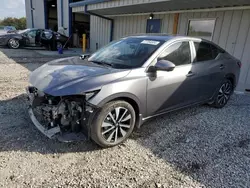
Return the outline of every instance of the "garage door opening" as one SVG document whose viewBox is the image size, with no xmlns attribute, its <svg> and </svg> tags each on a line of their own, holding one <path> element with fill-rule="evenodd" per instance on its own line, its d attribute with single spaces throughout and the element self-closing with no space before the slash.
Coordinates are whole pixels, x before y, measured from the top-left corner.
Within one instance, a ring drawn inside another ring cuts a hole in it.
<svg viewBox="0 0 250 188">
<path fill-rule="evenodd" d="M 45 23 L 46 23 L 45 27 L 46 29 L 50 29 L 54 31 L 58 31 L 58 24 L 57 7 L 57 0 L 46 0 L 45 3 L 45 15 L 46 13 L 45 17 L 46 21 Z"/>
<path fill-rule="evenodd" d="M 90 21 L 90 15 L 89 15 L 82 13 L 72 13 L 72 26 L 73 42 L 73 46 L 76 47 L 82 47 L 83 43 L 83 34 L 86 34 L 86 40 L 85 44 L 88 50 L 90 45 L 89 46 Z"/>
</svg>

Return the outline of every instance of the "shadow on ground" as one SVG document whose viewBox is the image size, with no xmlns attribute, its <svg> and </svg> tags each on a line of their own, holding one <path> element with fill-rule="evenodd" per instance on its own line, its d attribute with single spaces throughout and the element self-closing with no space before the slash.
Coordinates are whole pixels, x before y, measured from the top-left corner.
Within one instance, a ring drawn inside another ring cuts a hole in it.
<svg viewBox="0 0 250 188">
<path fill-rule="evenodd" d="M 78 55 L 81 54 L 81 50 L 77 49 L 75 49 L 65 50 L 64 54 L 60 54 L 59 55 L 57 51 L 48 51 L 44 49 L 36 48 L 14 49 L 10 49 L 2 47 L 1 46 L 0 51 L 1 63 L 17 63 L 21 65 L 31 71 L 33 71 L 35 68 L 29 64 L 40 64 L 40 66 L 50 61 L 61 58 L 76 56 L 80 56 Z"/>
<path fill-rule="evenodd" d="M 250 161 L 250 116 L 250 97 L 244 96 L 234 96 L 228 105 L 223 109 L 215 109 L 205 106 L 194 107 L 171 113 L 150 120 L 139 130 L 134 133 L 131 138 L 144 147 L 150 150 L 154 155 L 163 160 L 174 168 L 182 173 L 191 177 L 207 187 L 249 187 Z M 43 154 L 95 151 L 101 149 L 91 141 L 79 143 L 63 143 L 45 138 L 33 125 L 28 116 L 27 111 L 27 104 L 25 94 L 18 97 L 4 101 L 0 101 L 0 117 L 1 121 L 0 126 L 0 152 L 13 151 L 20 151 L 37 152 Z M 140 186 L 145 186 L 156 180 L 150 179 Z"/>
<path fill-rule="evenodd" d="M 143 125 L 141 129 L 136 131 L 132 136 L 130 140 L 122 145 L 122 149 L 131 152 L 129 149 L 133 144 L 141 146 L 140 149 L 146 149 L 159 159 L 170 165 L 179 172 L 188 176 L 206 187 L 239 187 L 246 188 L 250 187 L 250 125 L 250 97 L 246 96 L 234 95 L 232 99 L 226 107 L 222 109 L 216 109 L 205 106 L 194 107 L 167 114 L 150 120 Z M 84 156 L 84 152 L 100 150 L 98 146 L 91 141 L 75 143 L 61 143 L 57 141 L 48 139 L 36 129 L 29 118 L 27 111 L 28 104 L 25 95 L 23 94 L 14 98 L 0 101 L 0 152 L 34 152 L 44 155 L 49 154 L 80 153 Z M 21 50 L 0 49 L 6 57 L 6 63 L 18 63 L 31 71 L 49 60 L 34 51 L 19 49 Z M 148 179 L 144 183 L 138 187 L 146 187 L 149 185 L 155 185 L 159 176 L 153 175 Z M 107 151 L 108 152 L 119 152 L 119 146 Z M 181 178 L 176 181 L 186 181 Z M 94 153 L 88 154 L 92 157 Z M 52 59 L 56 57 L 48 57 Z"/>
<path fill-rule="evenodd" d="M 0 101 L 0 120 L 1 118 L 0 127 L 1 130 L 0 135 L 0 152 L 5 151 L 22 151 L 37 152 L 43 154 L 61 153 L 74 152 L 79 152 L 90 151 L 94 150 L 99 149 L 96 145 L 89 141 L 80 143 L 63 143 L 53 140 L 48 139 L 37 130 L 34 126 L 30 119 L 27 111 L 28 103 L 26 100 L 26 95 L 24 94 L 9 100 L 4 101 Z"/>
</svg>

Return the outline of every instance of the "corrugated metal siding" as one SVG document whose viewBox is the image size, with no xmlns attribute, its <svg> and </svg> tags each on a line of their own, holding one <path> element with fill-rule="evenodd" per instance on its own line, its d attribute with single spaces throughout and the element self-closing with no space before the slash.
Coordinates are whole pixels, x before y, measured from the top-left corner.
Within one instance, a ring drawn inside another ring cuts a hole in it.
<svg viewBox="0 0 250 188">
<path fill-rule="evenodd" d="M 212 40 L 220 46 L 225 49 L 231 54 L 242 61 L 243 64 L 241 72 L 240 79 L 237 90 L 243 91 L 247 88 L 250 88 L 250 39 L 250 10 L 237 10 L 235 11 L 214 12 L 192 13 L 184 13 L 180 14 L 178 32 L 180 34 L 185 35 L 187 31 L 188 23 L 189 19 L 212 18 L 216 18 L 216 23 L 214 32 Z"/>
<path fill-rule="evenodd" d="M 30 0 L 25 0 L 26 15 L 26 20 L 27 28 L 32 28 L 32 19 L 31 16 L 32 18 L 31 14 L 31 10 L 30 6 L 32 6 L 30 4 Z"/>
<path fill-rule="evenodd" d="M 118 17 L 114 17 L 115 23 L 114 35 L 114 39 L 118 39 L 124 36 L 140 33 L 146 33 L 146 27 L 148 16 L 138 16 L 140 15 L 136 16 Z M 163 33 L 167 33 L 171 34 L 173 30 L 173 25 L 174 15 L 172 14 L 163 14 L 159 15 L 155 15 L 154 19 L 161 19 L 161 32 Z"/>
<path fill-rule="evenodd" d="M 223 11 L 203 12 L 185 13 L 181 13 L 179 18 L 178 33 L 182 35 L 186 35 L 188 24 L 189 19 L 214 18 L 216 19 L 216 22 L 212 40 L 217 44 L 242 61 L 242 68 L 239 83 L 237 89 L 238 90 L 243 92 L 246 88 L 250 89 L 250 18 L 250 10 L 237 10 L 233 11 Z M 114 39 L 118 39 L 124 36 L 139 33 L 145 33 L 148 16 L 140 15 L 142 16 L 136 15 L 138 16 L 128 16 L 114 17 L 115 22 L 114 31 Z M 101 47 L 109 42 L 110 34 L 110 22 L 106 20 L 99 18 L 91 16 L 91 50 L 94 51 L 96 50 L 96 42 Z M 174 14 L 163 14 L 159 15 L 155 15 L 155 19 L 162 19 L 161 28 L 161 32 L 171 34 L 173 30 Z"/>
<path fill-rule="evenodd" d="M 110 37 L 111 26 L 111 22 L 108 20 L 103 19 L 95 16 L 90 16 L 90 47 L 91 51 L 97 51 L 96 47 L 97 45 L 99 49 L 100 48 L 109 43 Z"/>
<path fill-rule="evenodd" d="M 77 6 L 79 7 L 74 7 L 72 8 L 72 12 L 84 12 L 85 10 L 85 6 Z"/>
<path fill-rule="evenodd" d="M 146 27 L 148 16 L 128 16 L 126 17 L 114 17 L 114 36 L 113 34 L 114 39 L 118 39 L 124 36 L 141 33 L 146 33 Z M 90 22 L 91 24 L 90 26 L 91 50 L 94 51 L 96 50 L 96 43 L 98 43 L 98 46 L 101 47 L 109 43 L 110 35 L 110 21 L 95 16 L 91 16 Z M 161 32 L 163 33 L 167 33 L 171 34 L 173 30 L 173 25 L 174 15 L 172 14 L 163 14 L 159 15 L 155 15 L 154 19 L 161 19 Z"/>
<path fill-rule="evenodd" d="M 35 11 L 33 11 L 34 27 L 37 28 L 45 28 L 45 24 L 44 17 L 45 19 L 44 8 L 44 1 L 37 1 L 33 0 L 32 3 L 33 1 L 33 9 L 34 7 Z"/>
<path fill-rule="evenodd" d="M 69 36 L 69 10 L 68 8 L 69 4 L 69 0 L 63 0 L 63 12 L 62 14 L 61 7 L 61 0 L 57 0 L 57 6 L 58 22 L 58 27 L 64 26 L 63 27 L 68 29 L 65 31 L 67 36 Z M 63 17 L 63 26 L 62 23 L 62 15 Z"/>
</svg>

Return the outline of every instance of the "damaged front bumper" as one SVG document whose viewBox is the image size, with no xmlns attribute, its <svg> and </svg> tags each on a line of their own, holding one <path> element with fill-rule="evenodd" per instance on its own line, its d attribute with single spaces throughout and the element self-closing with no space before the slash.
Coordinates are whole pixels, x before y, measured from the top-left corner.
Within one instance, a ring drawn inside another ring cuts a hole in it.
<svg viewBox="0 0 250 188">
<path fill-rule="evenodd" d="M 26 92 L 28 97 L 29 105 L 28 113 L 33 123 L 39 131 L 47 137 L 51 139 L 56 139 L 63 142 L 67 142 L 80 141 L 88 139 L 89 131 L 89 121 L 90 117 L 94 110 L 93 106 L 88 106 L 83 96 L 80 97 L 70 96 L 64 98 L 58 97 L 49 96 L 40 91 L 33 87 L 27 87 Z M 37 108 L 42 111 L 37 115 Z"/>
<path fill-rule="evenodd" d="M 28 110 L 29 114 L 29 115 L 33 123 L 39 131 L 49 138 L 51 139 L 56 138 L 58 137 L 61 132 L 61 130 L 59 126 L 49 129 L 49 130 L 47 129 L 41 124 L 39 122 L 36 118 L 33 111 L 31 107 L 30 106 Z"/>
</svg>

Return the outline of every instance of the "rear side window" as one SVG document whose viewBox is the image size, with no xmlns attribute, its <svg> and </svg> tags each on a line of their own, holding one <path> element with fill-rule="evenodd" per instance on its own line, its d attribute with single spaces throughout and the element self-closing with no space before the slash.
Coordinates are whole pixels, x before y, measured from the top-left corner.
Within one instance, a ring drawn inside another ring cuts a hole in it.
<svg viewBox="0 0 250 188">
<path fill-rule="evenodd" d="M 196 51 L 196 61 L 198 62 L 202 61 L 206 61 L 213 60 L 214 58 L 211 47 L 212 46 L 208 43 L 203 42 L 197 43 L 199 42 L 194 42 L 195 47 Z"/>
<path fill-rule="evenodd" d="M 220 54 L 218 53 L 223 53 L 223 51 L 215 46 L 211 44 L 204 42 L 199 42 L 201 43 L 195 42 L 194 43 L 196 51 L 196 60 L 197 62 L 213 60 L 217 58 L 216 57 Z"/>
</svg>

